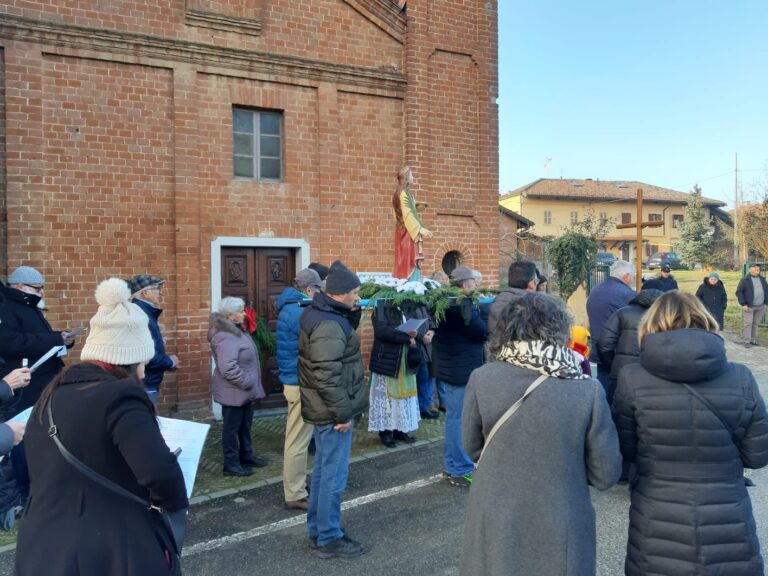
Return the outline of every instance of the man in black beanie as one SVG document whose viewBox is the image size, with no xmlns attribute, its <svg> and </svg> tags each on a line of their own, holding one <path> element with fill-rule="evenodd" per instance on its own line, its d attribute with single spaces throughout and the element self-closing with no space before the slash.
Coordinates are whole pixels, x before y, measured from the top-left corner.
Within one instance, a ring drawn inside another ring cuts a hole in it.
<svg viewBox="0 0 768 576">
<path fill-rule="evenodd" d="M 368 391 L 365 379 L 359 339 L 354 329 L 359 318 L 359 278 L 338 259 L 331 266 L 325 281 L 325 291 L 315 293 L 312 303 L 301 316 L 299 342 L 299 381 L 301 396 L 302 417 L 305 421 L 314 425 L 316 447 L 307 515 L 309 545 L 320 558 L 361 556 L 366 550 L 362 544 L 350 538 L 340 527 L 341 497 L 347 481 L 354 418 L 368 408 Z"/>
</svg>

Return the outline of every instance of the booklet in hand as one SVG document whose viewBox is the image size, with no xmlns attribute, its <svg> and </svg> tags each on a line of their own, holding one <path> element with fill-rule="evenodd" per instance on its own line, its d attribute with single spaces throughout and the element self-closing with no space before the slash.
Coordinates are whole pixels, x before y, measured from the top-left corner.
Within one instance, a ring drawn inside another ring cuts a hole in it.
<svg viewBox="0 0 768 576">
<path fill-rule="evenodd" d="M 421 319 L 411 318 L 396 328 L 398 330 L 406 333 L 413 332 L 418 332 L 421 327 L 428 319 Z"/>
</svg>

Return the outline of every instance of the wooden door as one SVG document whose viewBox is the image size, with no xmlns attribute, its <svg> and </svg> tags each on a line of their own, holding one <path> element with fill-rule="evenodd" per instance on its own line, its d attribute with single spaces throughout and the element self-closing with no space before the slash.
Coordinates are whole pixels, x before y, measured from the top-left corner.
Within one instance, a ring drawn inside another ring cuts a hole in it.
<svg viewBox="0 0 768 576">
<path fill-rule="evenodd" d="M 292 248 L 222 248 L 221 291 L 222 296 L 236 296 L 242 298 L 248 306 L 253 306 L 257 315 L 264 319 L 273 333 L 276 329 L 277 314 L 275 302 L 284 289 L 292 284 L 295 274 L 295 254 Z M 277 365 L 275 356 L 265 352 L 263 356 L 262 369 L 262 381 L 266 394 L 265 398 L 256 403 L 256 408 L 272 408 L 284 406 L 285 401 L 277 374 Z"/>
</svg>

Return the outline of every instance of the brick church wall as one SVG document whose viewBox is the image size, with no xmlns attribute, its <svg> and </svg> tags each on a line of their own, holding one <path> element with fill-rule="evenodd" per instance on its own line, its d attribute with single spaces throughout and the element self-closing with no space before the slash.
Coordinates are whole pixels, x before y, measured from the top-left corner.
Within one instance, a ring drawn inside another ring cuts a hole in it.
<svg viewBox="0 0 768 576">
<path fill-rule="evenodd" d="M 327 262 L 339 257 L 357 271 L 391 271 L 393 257 L 391 200 L 398 170 L 406 163 L 414 167 L 416 199 L 430 204 L 422 213 L 435 238 L 425 241 L 424 273 L 440 269 L 444 253 L 458 250 L 464 263 L 481 271 L 489 284 L 498 282 L 498 175 L 496 2 L 410 0 L 403 16 L 386 0 L 188 0 L 181 2 L 54 0 L 9 4 L 0 16 L 0 184 L 0 279 L 21 263 L 38 267 L 45 274 L 50 322 L 58 330 L 86 324 L 94 312 L 93 289 L 101 278 L 150 272 L 168 279 L 162 321 L 169 350 L 179 354 L 183 370 L 167 375 L 160 398 L 163 409 L 208 404 L 210 361 L 206 332 L 212 297 L 211 242 L 220 237 L 300 238 L 310 246 L 312 260 Z M 232 178 L 232 111 L 234 106 L 283 112 L 283 177 L 281 182 L 262 182 Z"/>
</svg>

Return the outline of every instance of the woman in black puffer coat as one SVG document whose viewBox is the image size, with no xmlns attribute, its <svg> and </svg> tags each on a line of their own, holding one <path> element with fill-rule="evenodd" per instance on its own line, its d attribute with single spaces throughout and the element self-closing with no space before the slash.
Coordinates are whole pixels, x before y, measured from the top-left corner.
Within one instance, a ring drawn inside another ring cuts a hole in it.
<svg viewBox="0 0 768 576">
<path fill-rule="evenodd" d="M 727 306 L 727 294 L 723 284 L 716 272 L 713 272 L 707 276 L 699 287 L 696 292 L 696 297 L 699 298 L 707 309 L 714 317 L 717 321 L 720 330 L 722 330 L 724 325 L 724 313 Z"/>
<path fill-rule="evenodd" d="M 624 458 L 636 463 L 638 473 L 631 485 L 630 525 L 625 572 L 628 576 L 726 574 L 730 576 L 762 576 L 763 564 L 750 500 L 743 477 L 743 468 L 760 468 L 768 464 L 768 424 L 765 406 L 752 373 L 743 365 L 729 363 L 714 319 L 693 295 L 672 291 L 658 298 L 642 321 L 639 334 L 641 343 L 640 363 L 625 367 L 620 374 L 613 410 Z"/>
</svg>

